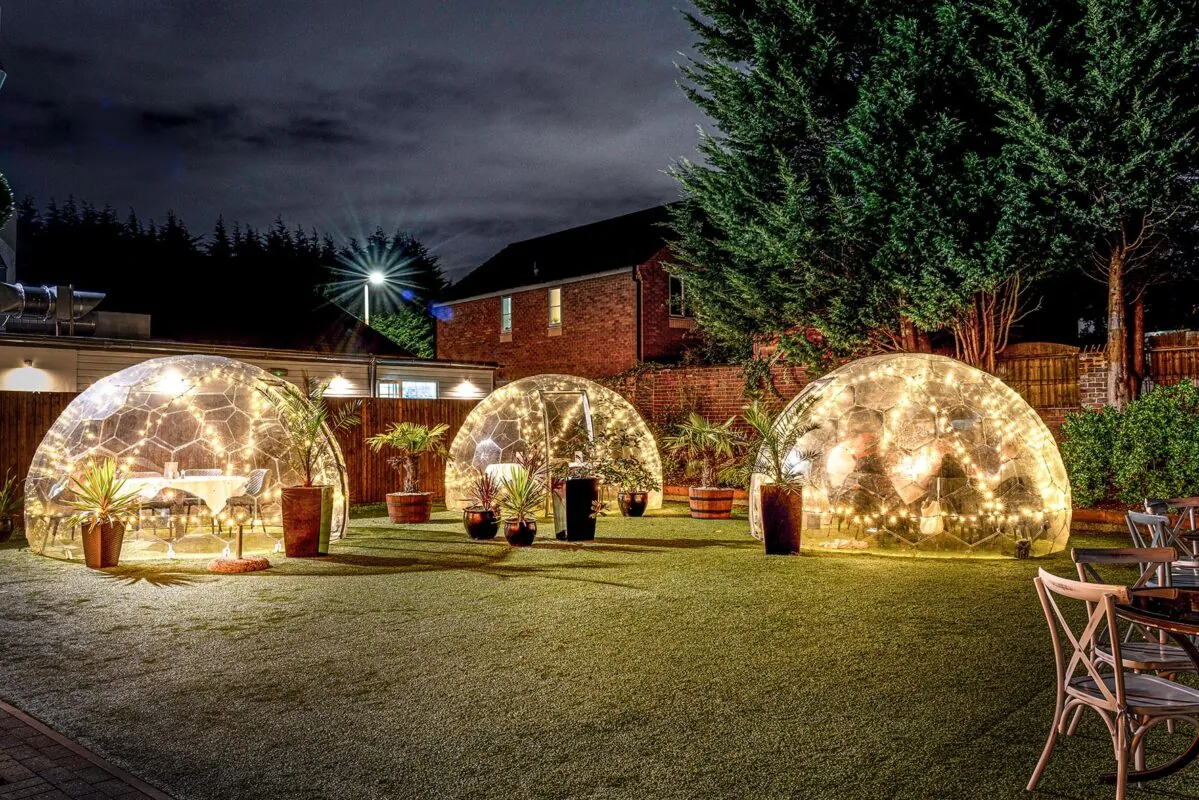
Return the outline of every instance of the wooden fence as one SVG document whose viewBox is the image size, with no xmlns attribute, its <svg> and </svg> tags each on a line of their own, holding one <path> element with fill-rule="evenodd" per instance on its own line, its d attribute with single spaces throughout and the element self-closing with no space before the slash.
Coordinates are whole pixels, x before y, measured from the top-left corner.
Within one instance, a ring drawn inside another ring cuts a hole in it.
<svg viewBox="0 0 1199 800">
<path fill-rule="evenodd" d="M 409 400 L 388 398 L 362 400 L 363 425 L 339 432 L 337 436 L 346 462 L 351 499 L 353 503 L 382 502 L 387 492 L 400 490 L 402 479 L 387 462 L 388 454 L 372 452 L 365 444 L 366 437 L 386 429 L 392 423 L 406 420 L 431 425 L 442 422 L 450 426 L 445 440 L 447 448 L 477 400 Z M 76 394 L 70 393 L 0 392 L 0 478 L 11 470 L 23 482 L 37 448 L 45 434 Z M 444 460 L 424 456 L 421 460 L 420 490 L 431 492 L 438 497 L 444 497 Z M 353 401 L 331 399 L 330 405 L 346 404 Z"/>
<path fill-rule="evenodd" d="M 1189 331 L 1181 331 L 1150 337 L 1146 350 L 1148 375 L 1155 385 L 1173 385 L 1185 379 L 1199 382 L 1199 332 Z"/>
<path fill-rule="evenodd" d="M 1049 343 L 1022 343 L 1007 347 L 996 364 L 996 374 L 1027 401 L 1033 408 L 1077 408 L 1080 404 L 1078 347 Z"/>
</svg>

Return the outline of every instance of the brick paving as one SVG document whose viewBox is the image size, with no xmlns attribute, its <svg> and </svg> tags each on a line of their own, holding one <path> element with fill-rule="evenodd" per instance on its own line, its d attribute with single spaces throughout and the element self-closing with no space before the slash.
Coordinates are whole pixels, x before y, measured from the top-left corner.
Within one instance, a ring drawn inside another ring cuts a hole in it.
<svg viewBox="0 0 1199 800">
<path fill-rule="evenodd" d="M 54 731 L 34 718 L 5 703 L 0 702 L 0 800 L 101 800 L 108 798 L 171 800 L 168 796 Z"/>
</svg>

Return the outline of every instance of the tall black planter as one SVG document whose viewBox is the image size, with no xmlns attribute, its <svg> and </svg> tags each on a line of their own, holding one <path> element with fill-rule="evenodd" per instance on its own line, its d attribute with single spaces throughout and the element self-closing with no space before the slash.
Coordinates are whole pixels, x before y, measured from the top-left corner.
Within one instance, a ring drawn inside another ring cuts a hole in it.
<svg viewBox="0 0 1199 800">
<path fill-rule="evenodd" d="M 566 519 L 567 523 L 566 536 L 567 541 L 583 541 L 594 540 L 596 527 L 595 504 L 600 498 L 600 484 L 598 478 L 571 478 L 566 480 Z"/>
<path fill-rule="evenodd" d="M 802 517 L 802 494 L 799 490 L 791 491 L 777 485 L 765 484 L 760 487 L 760 505 L 765 551 L 767 555 L 796 555 L 800 553 Z"/>
</svg>

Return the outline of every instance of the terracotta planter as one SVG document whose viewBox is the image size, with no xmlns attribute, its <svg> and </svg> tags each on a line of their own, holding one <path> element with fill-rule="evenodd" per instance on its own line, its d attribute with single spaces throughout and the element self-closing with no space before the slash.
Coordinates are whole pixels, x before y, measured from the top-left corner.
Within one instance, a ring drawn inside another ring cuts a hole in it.
<svg viewBox="0 0 1199 800">
<path fill-rule="evenodd" d="M 597 521 L 594 515 L 595 504 L 600 498 L 600 481 L 596 478 L 569 478 L 565 483 L 566 515 L 566 541 L 594 541 Z"/>
<path fill-rule="evenodd" d="M 691 517 L 697 519 L 730 519 L 734 494 L 734 490 L 730 488 L 691 487 L 688 494 Z"/>
<path fill-rule="evenodd" d="M 281 497 L 285 552 L 288 557 L 314 557 L 320 555 L 320 547 L 322 522 L 325 515 L 323 499 L 327 489 L 331 492 L 331 487 L 314 486 L 310 487 L 298 486 L 291 486 L 282 488 Z"/>
<path fill-rule="evenodd" d="M 463 517 L 464 526 L 471 539 L 484 540 L 496 538 L 499 528 L 499 520 L 496 512 L 492 509 L 480 507 L 471 507 L 464 510 Z"/>
<path fill-rule="evenodd" d="M 505 538 L 510 546 L 529 546 L 533 543 L 537 530 L 537 524 L 535 520 L 504 520 L 504 527 Z"/>
<path fill-rule="evenodd" d="M 415 524 L 428 522 L 431 514 L 432 493 L 387 493 L 386 498 L 388 515 L 391 522 L 398 524 Z"/>
<path fill-rule="evenodd" d="M 790 490 L 776 485 L 764 484 L 759 488 L 764 547 L 767 555 L 795 555 L 800 553 L 803 511 L 801 490 L 797 489 Z"/>
<path fill-rule="evenodd" d="M 98 569 L 118 566 L 125 528 L 124 522 L 114 521 L 104 524 L 81 525 L 85 561 L 86 567 Z"/>
<path fill-rule="evenodd" d="M 634 491 L 636 492 L 618 492 L 618 504 L 622 515 L 629 517 L 641 517 L 646 510 L 648 502 L 648 492 Z"/>
</svg>

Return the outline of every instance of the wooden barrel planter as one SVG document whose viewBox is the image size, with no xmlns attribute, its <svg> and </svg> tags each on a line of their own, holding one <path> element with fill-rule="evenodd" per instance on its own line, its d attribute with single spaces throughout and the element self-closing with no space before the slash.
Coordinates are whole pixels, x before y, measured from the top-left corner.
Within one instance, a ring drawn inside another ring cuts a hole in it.
<svg viewBox="0 0 1199 800">
<path fill-rule="evenodd" d="M 386 498 L 387 508 L 390 521 L 399 524 L 413 524 L 429 522 L 431 513 L 432 493 L 387 493 Z"/>
<path fill-rule="evenodd" d="M 691 487 L 688 494 L 691 517 L 697 519 L 730 519 L 734 494 L 734 490 L 730 488 Z"/>
</svg>

